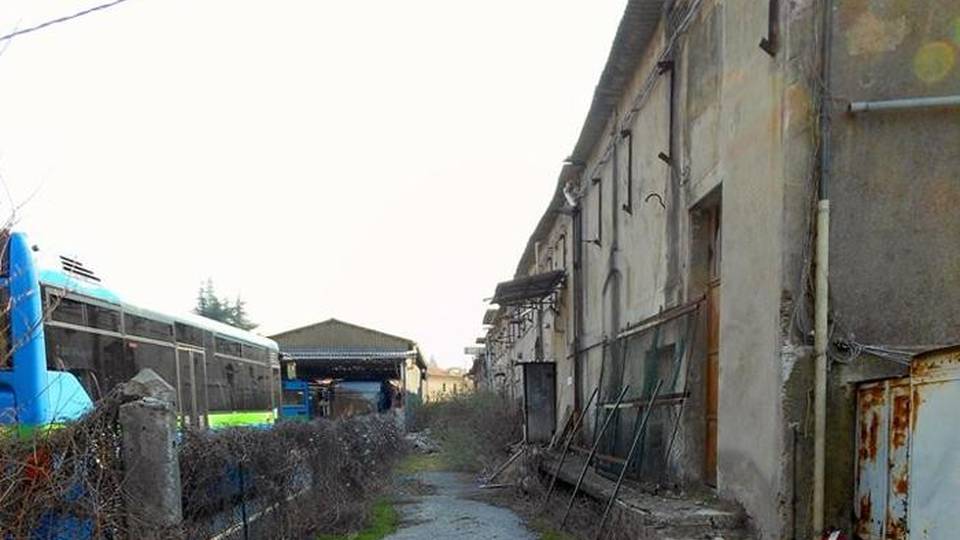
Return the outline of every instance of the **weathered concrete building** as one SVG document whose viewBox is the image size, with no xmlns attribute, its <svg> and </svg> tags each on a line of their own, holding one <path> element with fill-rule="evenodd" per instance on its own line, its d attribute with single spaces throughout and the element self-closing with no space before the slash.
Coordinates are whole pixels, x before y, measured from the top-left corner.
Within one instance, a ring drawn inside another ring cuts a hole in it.
<svg viewBox="0 0 960 540">
<path fill-rule="evenodd" d="M 514 280 L 498 287 L 499 309 L 487 313 L 486 351 L 476 371 L 479 383 L 524 399 L 521 369 L 524 362 L 554 362 L 558 430 L 566 411 L 585 411 L 587 440 L 599 435 L 599 420 L 613 413 L 610 429 L 602 435 L 601 454 L 622 460 L 643 411 L 653 408 L 633 477 L 662 484 L 708 488 L 743 505 L 761 538 L 811 537 L 815 527 L 863 528 L 864 514 L 854 501 L 857 478 L 857 387 L 866 380 L 907 375 L 915 351 L 960 342 L 960 188 L 960 5 L 955 0 L 812 0 L 739 2 L 715 0 L 630 0 L 578 140 L 560 172 L 555 193 L 521 257 Z M 817 383 L 818 364 L 826 375 L 826 392 Z"/>
</svg>

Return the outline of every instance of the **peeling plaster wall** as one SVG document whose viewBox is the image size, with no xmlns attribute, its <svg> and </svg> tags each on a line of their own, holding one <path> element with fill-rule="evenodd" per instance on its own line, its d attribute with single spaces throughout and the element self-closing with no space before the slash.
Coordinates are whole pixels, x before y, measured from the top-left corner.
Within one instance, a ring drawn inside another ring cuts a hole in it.
<svg viewBox="0 0 960 540">
<path fill-rule="evenodd" d="M 787 522 L 783 412 L 780 405 L 783 389 L 781 306 L 784 284 L 784 252 L 788 250 L 785 217 L 787 161 L 783 147 L 786 127 L 809 137 L 793 118 L 808 119 L 809 97 L 785 80 L 785 66 L 756 47 L 767 26 L 767 12 L 743 3 L 706 1 L 692 26 L 681 40 L 676 60 L 677 90 L 677 175 L 674 181 L 669 167 L 655 156 L 669 152 L 669 74 L 661 76 L 642 103 L 630 126 L 634 140 L 633 214 L 620 209 L 627 197 L 626 142 L 616 135 L 665 42 L 666 22 L 651 43 L 629 89 L 608 121 L 608 135 L 596 146 L 585 170 L 596 172 L 582 182 L 585 239 L 596 237 L 600 192 L 604 198 L 601 246 L 584 246 L 585 345 L 596 343 L 628 325 L 684 302 L 699 292 L 688 289 L 691 227 L 689 209 L 721 185 L 723 222 L 718 465 L 720 494 L 742 502 L 764 538 L 781 538 Z M 691 410 L 686 412 L 678 451 L 687 483 L 702 478 L 703 440 L 702 373 L 692 374 Z M 584 356 L 584 400 L 604 370 L 605 380 L 616 374 L 611 361 L 601 368 L 602 347 L 594 348 Z M 794 151 L 808 159 L 812 147 L 807 139 Z M 620 294 L 609 295 L 612 276 L 620 276 Z M 806 211 L 793 209 L 796 219 L 806 220 Z M 693 362 L 703 362 L 703 350 L 698 350 Z M 654 193 L 666 204 L 644 198 Z M 606 151 L 611 139 L 615 139 L 614 152 Z M 808 198 L 798 208 L 808 208 Z"/>
</svg>

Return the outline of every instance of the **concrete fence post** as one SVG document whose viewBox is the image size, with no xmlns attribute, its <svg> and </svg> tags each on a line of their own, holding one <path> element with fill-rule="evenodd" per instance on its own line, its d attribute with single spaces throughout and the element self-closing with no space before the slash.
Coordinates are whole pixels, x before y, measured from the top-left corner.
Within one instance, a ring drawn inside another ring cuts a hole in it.
<svg viewBox="0 0 960 540">
<path fill-rule="evenodd" d="M 182 523 L 180 469 L 176 441 L 176 412 L 173 402 L 174 390 L 152 370 L 145 369 L 123 387 L 125 400 L 132 400 L 120 406 L 119 421 L 122 432 L 122 446 L 121 453 L 125 469 L 124 496 L 130 537 L 149 540 L 170 537 L 173 530 Z"/>
</svg>

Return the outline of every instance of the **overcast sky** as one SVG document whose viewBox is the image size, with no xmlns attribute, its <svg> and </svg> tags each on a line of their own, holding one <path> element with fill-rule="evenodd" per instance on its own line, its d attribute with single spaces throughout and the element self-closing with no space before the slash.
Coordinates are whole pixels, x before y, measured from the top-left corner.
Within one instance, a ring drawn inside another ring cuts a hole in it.
<svg viewBox="0 0 960 540">
<path fill-rule="evenodd" d="M 19 209 L 19 226 L 38 244 L 77 256 L 122 294 L 161 310 L 191 310 L 200 281 L 210 276 L 223 294 L 241 294 L 261 332 L 266 334 L 334 317 L 414 339 L 443 366 L 466 365 L 463 348 L 480 335 L 484 302 L 498 281 L 511 278 L 528 237 L 549 201 L 562 160 L 572 151 L 626 0 L 403 0 L 358 1 L 132 0 L 112 8 L 14 39 L 0 58 L 0 172 Z M 2 0 L 0 35 L 98 4 L 98 0 Z"/>
</svg>

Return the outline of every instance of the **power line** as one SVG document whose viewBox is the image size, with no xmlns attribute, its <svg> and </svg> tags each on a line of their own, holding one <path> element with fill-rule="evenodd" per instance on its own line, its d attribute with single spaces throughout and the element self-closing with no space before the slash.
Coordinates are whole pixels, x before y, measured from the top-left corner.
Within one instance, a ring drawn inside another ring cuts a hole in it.
<svg viewBox="0 0 960 540">
<path fill-rule="evenodd" d="M 90 8 L 73 14 L 50 20 L 35 26 L 15 31 L 9 34 L 0 37 L 0 42 L 7 41 L 17 36 L 29 33 L 57 24 L 69 21 L 97 11 L 106 9 L 129 0 L 113 0 L 113 1 Z"/>
</svg>

